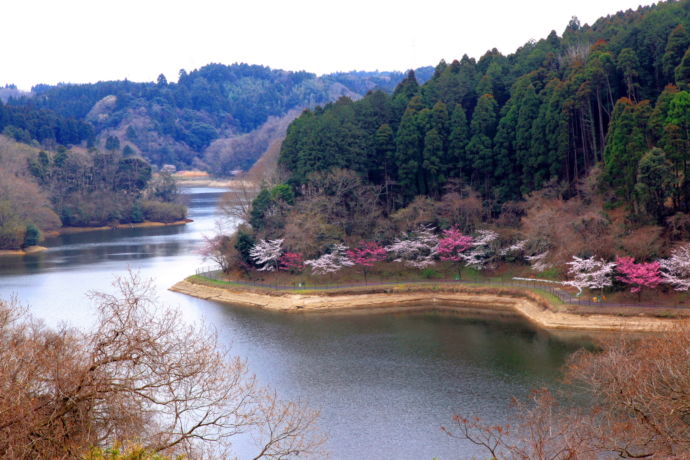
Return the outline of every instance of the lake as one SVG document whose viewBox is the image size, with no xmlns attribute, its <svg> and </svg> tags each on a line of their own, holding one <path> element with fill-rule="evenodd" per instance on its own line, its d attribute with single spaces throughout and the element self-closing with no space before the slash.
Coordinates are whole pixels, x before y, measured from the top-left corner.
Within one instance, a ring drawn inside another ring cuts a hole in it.
<svg viewBox="0 0 690 460">
<path fill-rule="evenodd" d="M 260 382 L 274 388 L 280 396 L 300 401 L 321 411 L 320 427 L 331 437 L 327 447 L 335 459 L 429 459 L 486 458 L 485 452 L 441 433 L 440 425 L 450 425 L 452 414 L 477 415 L 496 424 L 509 418 L 511 396 L 525 397 L 531 388 L 556 385 L 561 364 L 584 341 L 558 339 L 523 322 L 463 318 L 432 313 L 364 315 L 289 315 L 218 304 L 167 291 L 168 287 L 206 265 L 199 252 L 204 235 L 212 235 L 218 218 L 216 204 L 223 190 L 203 188 L 183 189 L 190 205 L 189 217 L 195 221 L 183 226 L 111 230 L 66 235 L 46 241 L 47 251 L 32 256 L 0 258 L 0 297 L 15 295 L 49 325 L 67 324 L 88 328 L 94 317 L 94 308 L 87 296 L 88 290 L 111 291 L 113 278 L 132 269 L 155 281 L 161 302 L 180 308 L 188 321 L 204 321 L 216 328 L 223 343 L 231 346 L 234 354 L 244 357 Z M 239 450 L 240 459 L 250 454 Z"/>
</svg>

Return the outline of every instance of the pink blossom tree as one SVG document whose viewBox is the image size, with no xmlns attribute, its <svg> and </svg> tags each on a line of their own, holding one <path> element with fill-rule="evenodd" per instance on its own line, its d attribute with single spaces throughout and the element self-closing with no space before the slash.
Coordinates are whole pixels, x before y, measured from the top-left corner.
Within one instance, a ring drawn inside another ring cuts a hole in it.
<svg viewBox="0 0 690 460">
<path fill-rule="evenodd" d="M 376 242 L 370 242 L 362 241 L 357 248 L 353 248 L 347 251 L 347 256 L 354 264 L 359 266 L 362 268 L 365 282 L 367 281 L 367 269 L 374 266 L 375 263 L 380 262 L 386 259 L 387 255 L 386 249 Z"/>
<path fill-rule="evenodd" d="M 250 251 L 250 257 L 257 266 L 259 271 L 274 271 L 278 266 L 279 259 L 283 252 L 282 247 L 283 239 L 277 239 L 275 240 L 261 240 L 254 245 Z"/>
<path fill-rule="evenodd" d="M 687 291 L 690 287 L 690 244 L 685 244 L 674 249 L 668 259 L 662 259 L 659 261 L 661 270 L 661 274 L 664 283 L 672 285 L 676 291 Z"/>
<path fill-rule="evenodd" d="M 408 266 L 419 268 L 424 268 L 434 264 L 435 250 L 438 244 L 438 238 L 434 233 L 433 228 L 423 226 L 417 232 L 413 233 L 406 237 L 397 239 L 390 245 L 386 247 L 386 251 L 391 254 L 395 262 L 400 262 Z"/>
<path fill-rule="evenodd" d="M 302 272 L 304 269 L 304 262 L 303 257 L 300 253 L 294 252 L 286 252 L 282 254 L 278 260 L 278 269 L 281 270 L 288 271 L 293 274 Z"/>
<path fill-rule="evenodd" d="M 355 264 L 347 256 L 348 247 L 343 244 L 337 244 L 332 247 L 330 252 L 321 256 L 318 258 L 305 261 L 304 264 L 310 266 L 313 274 L 320 275 L 329 274 L 337 272 L 345 267 L 353 266 Z"/>
<path fill-rule="evenodd" d="M 603 288 L 612 285 L 613 281 L 612 276 L 617 263 L 611 262 L 607 262 L 604 260 L 593 256 L 588 258 L 580 258 L 573 255 L 573 260 L 565 264 L 569 266 L 568 273 L 572 279 L 563 283 L 578 288 L 578 297 L 582 292 L 582 288 L 597 289 L 601 289 L 603 293 Z"/>
<path fill-rule="evenodd" d="M 454 262 L 457 266 L 459 278 L 461 275 L 461 265 L 464 260 L 463 254 L 467 249 L 471 247 L 473 240 L 471 236 L 464 235 L 455 227 L 443 231 L 443 237 L 439 239 L 436 249 L 436 253 L 442 261 L 449 261 Z"/>
<path fill-rule="evenodd" d="M 660 275 L 660 262 L 642 263 L 636 263 L 633 257 L 616 257 L 616 269 L 621 275 L 615 278 L 631 287 L 630 292 L 638 294 L 638 302 L 640 299 L 643 288 L 654 289 L 663 281 Z"/>
</svg>

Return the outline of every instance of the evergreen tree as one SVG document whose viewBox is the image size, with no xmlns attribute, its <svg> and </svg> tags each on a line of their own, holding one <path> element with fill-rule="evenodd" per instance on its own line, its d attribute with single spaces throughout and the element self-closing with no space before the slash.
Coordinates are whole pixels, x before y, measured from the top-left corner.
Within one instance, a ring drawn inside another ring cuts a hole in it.
<svg viewBox="0 0 690 460">
<path fill-rule="evenodd" d="M 646 132 L 650 111 L 648 102 L 644 101 L 639 104 L 635 104 L 627 98 L 622 98 L 616 104 L 612 118 L 608 136 L 608 140 L 604 156 L 605 161 L 604 180 L 623 196 L 627 199 L 631 199 L 635 190 L 635 185 L 637 178 L 637 169 L 639 161 L 648 148 Z"/>
<path fill-rule="evenodd" d="M 682 90 L 686 90 L 690 89 L 690 47 L 688 47 L 680 63 L 675 70 L 675 77 L 676 85 Z"/>
<path fill-rule="evenodd" d="M 666 84 L 675 80 L 675 69 L 680 63 L 686 51 L 690 45 L 690 37 L 682 23 L 678 24 L 669 35 L 665 50 L 661 60 L 663 73 Z"/>
<path fill-rule="evenodd" d="M 635 197 L 640 209 L 655 219 L 658 223 L 662 223 L 666 213 L 665 203 L 670 192 L 672 179 L 672 168 L 666 157 L 665 153 L 660 148 L 653 148 L 642 156 L 639 163 L 637 175 L 637 182 L 635 186 Z"/>
<path fill-rule="evenodd" d="M 442 186 L 446 179 L 443 173 L 443 166 L 442 162 L 443 156 L 443 141 L 441 136 L 436 129 L 431 129 L 426 134 L 424 139 L 423 158 L 422 166 L 424 171 L 424 180 L 425 190 L 422 192 L 433 196 L 438 196 Z"/>
<path fill-rule="evenodd" d="M 626 88 L 627 97 L 633 101 L 637 101 L 637 93 L 639 86 L 638 80 L 639 76 L 639 61 L 635 52 L 630 48 L 625 48 L 618 54 L 617 66 L 619 70 L 623 75 Z"/>
<path fill-rule="evenodd" d="M 487 188 L 493 175 L 494 168 L 493 153 L 493 139 L 495 134 L 497 122 L 497 104 L 493 96 L 488 93 L 480 97 L 474 112 L 470 126 L 470 131 L 472 136 L 467 146 L 467 152 L 469 157 L 472 161 L 473 170 L 473 183 L 483 184 L 485 189 Z"/>
<path fill-rule="evenodd" d="M 422 161 L 422 152 L 423 140 L 418 123 L 416 105 L 411 102 L 410 107 L 406 110 L 399 127 L 396 139 L 396 160 L 398 167 L 398 179 L 404 194 L 409 198 L 423 192 L 423 174 L 421 173 Z"/>
<path fill-rule="evenodd" d="M 456 104 L 451 116 L 451 129 L 449 137 L 447 156 L 445 163 L 449 169 L 449 175 L 452 177 L 460 177 L 469 178 L 471 171 L 471 166 L 467 161 L 466 147 L 470 138 L 470 133 L 466 115 L 462 105 Z"/>
</svg>

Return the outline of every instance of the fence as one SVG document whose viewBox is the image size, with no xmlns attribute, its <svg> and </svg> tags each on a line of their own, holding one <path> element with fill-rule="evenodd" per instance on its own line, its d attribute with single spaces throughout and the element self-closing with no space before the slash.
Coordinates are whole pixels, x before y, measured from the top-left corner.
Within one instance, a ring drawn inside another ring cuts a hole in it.
<svg viewBox="0 0 690 460">
<path fill-rule="evenodd" d="M 572 305 L 617 308 L 615 307 L 656 308 L 685 308 L 685 306 L 668 306 L 649 304 L 638 304 L 618 303 L 596 300 L 592 300 L 576 296 L 558 287 L 554 286 L 555 282 L 549 280 L 509 279 L 410 279 L 403 281 L 377 282 L 371 282 L 340 284 L 314 284 L 298 283 L 291 285 L 285 285 L 266 283 L 255 281 L 244 281 L 236 280 L 228 281 L 223 275 L 221 270 L 215 267 L 206 266 L 197 268 L 194 274 L 212 280 L 227 282 L 234 285 L 279 290 L 329 290 L 368 287 L 396 286 L 414 283 L 419 284 L 445 284 L 449 285 L 466 284 L 476 284 L 505 287 L 512 287 L 534 289 L 549 293 L 567 304 Z"/>
</svg>

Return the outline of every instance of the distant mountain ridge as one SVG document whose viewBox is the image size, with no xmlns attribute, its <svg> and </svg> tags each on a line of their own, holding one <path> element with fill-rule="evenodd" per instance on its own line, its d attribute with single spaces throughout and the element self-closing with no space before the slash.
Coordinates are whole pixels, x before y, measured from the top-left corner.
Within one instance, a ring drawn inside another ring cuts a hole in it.
<svg viewBox="0 0 690 460">
<path fill-rule="evenodd" d="M 102 147 L 109 137 L 117 138 L 121 146 L 126 146 L 158 165 L 171 164 L 181 167 L 194 166 L 224 175 L 235 169 L 249 169 L 260 153 L 230 151 L 219 160 L 218 141 L 231 139 L 258 129 L 271 119 L 281 118 L 292 111 L 316 106 L 345 97 L 359 99 L 371 90 L 380 89 L 390 93 L 404 77 L 403 72 L 341 72 L 317 77 L 314 73 L 285 71 L 257 65 L 239 64 L 210 64 L 190 72 L 180 70 L 178 83 L 169 83 L 162 74 L 156 82 L 136 83 L 127 80 L 80 84 L 36 85 L 28 96 L 8 89 L 6 108 L 41 111 L 54 114 L 57 118 L 77 121 L 92 127 L 92 133 L 83 128 L 83 135 L 69 138 L 72 143 L 88 140 L 89 146 Z M 28 137 L 41 141 L 64 143 L 56 136 L 40 136 L 29 131 Z M 422 83 L 433 75 L 433 67 L 417 69 L 418 77 Z M 11 124 L 0 121 L 0 130 Z M 206 152 L 214 142 L 216 147 Z"/>
</svg>

